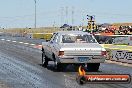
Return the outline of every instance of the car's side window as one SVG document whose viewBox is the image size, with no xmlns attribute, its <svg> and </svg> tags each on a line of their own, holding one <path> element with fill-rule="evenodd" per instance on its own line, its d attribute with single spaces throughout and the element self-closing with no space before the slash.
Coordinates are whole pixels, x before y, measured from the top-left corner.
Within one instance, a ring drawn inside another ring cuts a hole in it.
<svg viewBox="0 0 132 88">
<path fill-rule="evenodd" d="M 53 42 L 56 35 L 56 33 L 54 33 L 50 41 L 52 41 Z"/>
<path fill-rule="evenodd" d="M 58 44 L 59 40 L 58 34 L 56 34 L 53 40 L 56 44 L 57 42 Z"/>
</svg>

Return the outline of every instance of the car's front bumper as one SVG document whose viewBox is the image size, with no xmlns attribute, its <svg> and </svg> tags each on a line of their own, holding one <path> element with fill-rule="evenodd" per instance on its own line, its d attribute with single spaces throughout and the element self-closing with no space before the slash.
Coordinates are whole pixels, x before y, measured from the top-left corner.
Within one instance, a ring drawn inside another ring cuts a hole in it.
<svg viewBox="0 0 132 88">
<path fill-rule="evenodd" d="M 60 63 L 103 63 L 106 59 L 106 57 L 104 56 L 93 56 L 95 57 L 91 56 L 62 56 L 64 57 L 59 57 L 58 60 Z M 90 58 L 84 61 L 80 61 L 78 58 L 81 57 L 87 57 Z"/>
</svg>

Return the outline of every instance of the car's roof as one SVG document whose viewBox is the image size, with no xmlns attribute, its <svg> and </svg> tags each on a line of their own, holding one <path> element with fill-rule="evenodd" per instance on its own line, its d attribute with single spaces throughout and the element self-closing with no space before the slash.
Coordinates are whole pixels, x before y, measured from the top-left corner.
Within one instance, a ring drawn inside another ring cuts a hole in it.
<svg viewBox="0 0 132 88">
<path fill-rule="evenodd" d="M 62 35 L 67 34 L 89 34 L 89 35 L 91 34 L 86 32 L 80 31 L 59 31 L 54 33 L 58 33 Z"/>
</svg>

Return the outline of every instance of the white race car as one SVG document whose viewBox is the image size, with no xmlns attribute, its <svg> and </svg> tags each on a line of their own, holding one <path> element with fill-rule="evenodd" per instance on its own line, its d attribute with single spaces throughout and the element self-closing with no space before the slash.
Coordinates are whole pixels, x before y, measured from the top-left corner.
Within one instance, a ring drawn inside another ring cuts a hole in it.
<svg viewBox="0 0 132 88">
<path fill-rule="evenodd" d="M 70 64 L 78 65 L 87 64 L 87 69 L 91 71 L 98 71 L 100 64 L 104 62 L 106 58 L 106 50 L 101 46 L 99 44 L 96 40 L 93 35 L 86 32 L 78 31 L 61 31 L 59 32 L 55 32 L 53 35 L 53 36 L 49 42 L 42 42 L 42 63 L 44 67 L 47 67 L 48 63 L 48 61 L 54 61 L 54 65 L 59 71 L 60 69 L 62 70 L 65 65 Z"/>
</svg>

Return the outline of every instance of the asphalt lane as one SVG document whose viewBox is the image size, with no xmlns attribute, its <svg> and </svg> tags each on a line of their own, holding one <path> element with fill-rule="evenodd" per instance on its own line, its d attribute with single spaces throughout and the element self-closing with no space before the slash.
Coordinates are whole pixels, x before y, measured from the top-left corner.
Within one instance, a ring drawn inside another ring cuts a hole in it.
<svg viewBox="0 0 132 88">
<path fill-rule="evenodd" d="M 28 53 L 29 52 L 24 52 L 24 50 L 18 49 L 14 47 L 16 46 L 10 46 L 10 43 L 6 44 L 2 43 L 0 43 L 0 61 L 1 66 L 0 69 L 1 74 L 0 75 L 0 79 L 3 81 L 5 81 L 9 87 L 14 88 L 61 88 L 65 87 L 61 82 L 63 83 L 61 79 L 61 74 L 59 75 L 56 73 L 55 73 L 43 68 L 43 67 L 39 65 L 40 63 L 40 58 L 41 54 L 40 56 L 39 52 L 37 56 L 35 51 L 35 54 L 34 52 Z"/>
<path fill-rule="evenodd" d="M 48 67 L 48 69 L 41 66 L 41 52 L 39 49 L 33 48 L 28 45 L 18 43 L 9 41 L 1 41 L 0 39 L 0 81 L 4 84 L 10 88 L 132 88 L 132 82 L 129 84 L 87 84 L 82 86 L 77 84 L 76 81 L 77 72 L 73 69 L 75 67 L 69 66 L 71 67 L 67 68 L 65 72 L 58 72 L 54 71 L 53 66 L 51 61 L 50 64 Z M 102 65 L 101 63 L 100 71 L 98 72 L 87 72 L 87 74 L 130 74 L 132 77 L 132 67 L 123 66 L 115 64 L 109 63 L 103 63 Z M 14 38 L 16 39 L 12 41 L 22 41 L 24 42 L 26 40 L 26 42 L 31 43 L 39 44 L 41 40 L 33 41 L 30 39 L 31 40 L 18 38 Z M 8 40 L 11 40 L 9 37 Z"/>
</svg>

